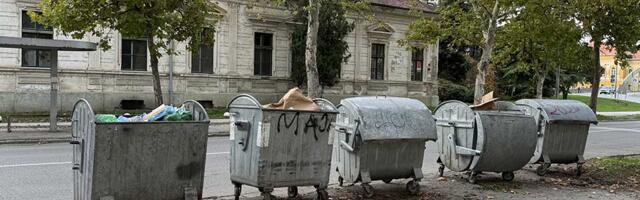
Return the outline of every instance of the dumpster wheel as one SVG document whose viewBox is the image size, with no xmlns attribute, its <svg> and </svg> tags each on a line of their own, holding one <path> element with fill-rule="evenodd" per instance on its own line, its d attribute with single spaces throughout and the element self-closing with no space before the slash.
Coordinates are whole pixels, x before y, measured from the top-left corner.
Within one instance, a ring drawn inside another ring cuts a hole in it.
<svg viewBox="0 0 640 200">
<path fill-rule="evenodd" d="M 298 197 L 299 193 L 298 192 L 298 188 L 295 186 L 290 186 L 292 187 L 288 187 L 288 197 L 290 198 L 294 198 Z"/>
<path fill-rule="evenodd" d="M 472 171 L 469 176 L 468 179 L 469 183 L 475 184 L 477 181 L 477 177 L 479 172 Z"/>
<path fill-rule="evenodd" d="M 240 184 L 234 183 L 235 187 L 235 192 L 234 194 L 235 198 L 233 199 L 238 200 L 239 200 L 241 193 L 242 185 Z"/>
<path fill-rule="evenodd" d="M 318 189 L 317 192 L 317 200 L 328 200 L 329 198 L 328 191 L 327 193 L 326 189 Z"/>
<path fill-rule="evenodd" d="M 438 171 L 439 173 L 439 177 L 443 177 L 445 167 L 444 164 L 440 164 Z"/>
<path fill-rule="evenodd" d="M 406 184 L 406 188 L 410 193 L 410 194 L 414 195 L 418 194 L 420 190 L 420 186 L 418 182 L 415 180 L 411 180 Z"/>
<path fill-rule="evenodd" d="M 344 178 L 341 176 L 339 176 L 338 179 L 339 186 L 342 187 L 344 182 Z"/>
<path fill-rule="evenodd" d="M 264 200 L 272 200 L 276 198 L 271 194 L 273 190 L 272 188 L 259 188 L 257 189 L 261 192 L 261 196 L 262 196 Z"/>
<path fill-rule="evenodd" d="M 547 163 L 544 163 L 540 165 L 536 168 L 536 174 L 540 176 L 542 176 L 546 175 L 551 164 Z"/>
<path fill-rule="evenodd" d="M 513 172 L 502 172 L 502 179 L 506 181 L 511 181 L 513 180 L 515 175 L 514 174 Z"/>
<path fill-rule="evenodd" d="M 375 194 L 375 190 L 371 185 L 367 183 L 363 183 L 362 186 L 363 189 L 365 193 L 364 196 L 368 198 L 370 198 L 374 196 Z"/>
<path fill-rule="evenodd" d="M 581 163 L 577 163 L 576 172 L 576 176 L 579 177 L 582 175 L 583 168 L 583 164 Z"/>
</svg>

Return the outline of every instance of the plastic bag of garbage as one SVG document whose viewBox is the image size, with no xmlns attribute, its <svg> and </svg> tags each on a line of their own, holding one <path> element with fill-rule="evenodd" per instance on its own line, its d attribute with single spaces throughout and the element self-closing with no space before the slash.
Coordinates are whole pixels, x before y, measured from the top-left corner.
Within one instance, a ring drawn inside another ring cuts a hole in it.
<svg viewBox="0 0 640 200">
<path fill-rule="evenodd" d="M 145 122 L 150 122 L 157 121 L 168 115 L 172 114 L 176 112 L 177 108 L 173 107 L 174 106 L 161 105 L 148 114 L 143 118 Z"/>
<path fill-rule="evenodd" d="M 168 115 L 163 119 L 166 121 L 191 121 L 193 117 L 191 112 L 187 111 L 183 109 L 179 109 L 178 111 L 172 114 Z"/>
<path fill-rule="evenodd" d="M 145 115 L 144 113 L 141 115 L 131 117 L 121 116 L 120 115 L 117 119 L 117 122 L 142 122 L 145 120 L 143 119 Z"/>
<path fill-rule="evenodd" d="M 99 122 L 117 122 L 117 119 L 115 115 L 109 114 L 100 114 L 96 115 L 96 121 Z"/>
</svg>

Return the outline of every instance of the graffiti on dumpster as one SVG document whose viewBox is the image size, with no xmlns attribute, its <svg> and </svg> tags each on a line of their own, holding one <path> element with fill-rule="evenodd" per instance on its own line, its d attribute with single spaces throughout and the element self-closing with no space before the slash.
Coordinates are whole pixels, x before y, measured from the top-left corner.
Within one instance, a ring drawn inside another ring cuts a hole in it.
<svg viewBox="0 0 640 200">
<path fill-rule="evenodd" d="M 304 127 L 303 131 L 306 135 L 306 133 L 313 132 L 314 138 L 316 141 L 319 139 L 317 134 L 329 131 L 331 124 L 331 116 L 327 113 L 323 113 L 319 118 L 316 114 L 310 113 L 308 119 L 304 123 Z M 286 115 L 289 114 L 285 112 L 280 115 L 278 119 L 277 128 L 278 133 L 284 130 L 294 128 L 293 135 L 298 135 L 300 124 L 300 112 L 295 112 L 290 118 Z"/>
<path fill-rule="evenodd" d="M 406 123 L 406 119 L 408 119 L 405 113 L 390 113 L 378 112 L 373 115 L 371 120 L 375 128 L 378 129 L 384 128 L 388 127 L 401 128 L 405 127 Z"/>
</svg>

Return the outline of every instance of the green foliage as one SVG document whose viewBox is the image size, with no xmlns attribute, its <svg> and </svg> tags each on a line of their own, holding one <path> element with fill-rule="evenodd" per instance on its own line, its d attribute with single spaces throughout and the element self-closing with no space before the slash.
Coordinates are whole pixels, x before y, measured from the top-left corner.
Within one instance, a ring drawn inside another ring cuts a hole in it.
<svg viewBox="0 0 640 200">
<path fill-rule="evenodd" d="M 57 31 L 65 35 L 69 35 L 76 39 L 80 39 L 89 35 L 94 36 L 100 39 L 99 44 L 102 49 L 110 49 L 111 31 L 116 30 L 124 36 L 141 37 L 153 36 L 154 40 L 153 44 L 149 44 L 151 55 L 159 57 L 161 49 L 169 53 L 175 53 L 168 47 L 171 41 L 189 41 L 189 47 L 195 51 L 203 38 L 209 45 L 213 43 L 213 32 L 205 33 L 204 38 L 200 37 L 204 29 L 214 27 L 217 20 L 214 16 L 214 5 L 208 0 L 192 0 L 188 1 L 176 0 L 119 0 L 115 1 L 95 0 L 43 0 L 38 6 L 43 14 L 31 12 L 29 14 L 35 21 L 52 27 Z"/>
<path fill-rule="evenodd" d="M 451 37 L 452 39 L 451 45 L 455 46 L 474 45 L 480 45 L 487 42 L 484 35 L 492 22 L 491 20 L 495 19 L 497 24 L 509 24 L 508 18 L 516 13 L 516 8 L 515 3 L 521 1 L 501 0 L 477 0 L 473 1 L 467 0 L 443 0 L 435 11 L 439 14 L 438 18 L 431 17 L 426 15 L 410 24 L 410 29 L 402 43 L 406 44 L 412 41 L 419 41 L 427 44 L 442 38 Z M 493 9 L 496 8 L 496 16 L 493 16 Z"/>
<path fill-rule="evenodd" d="M 583 176 L 587 179 L 600 184 L 607 185 L 626 186 L 631 188 L 638 187 L 638 179 L 640 179 L 640 156 L 636 155 L 630 155 L 626 156 L 616 156 L 588 159 L 584 166 L 585 172 Z"/>
<path fill-rule="evenodd" d="M 598 102 L 599 102 L 597 109 L 597 111 L 606 112 L 613 112 L 634 111 L 640 111 L 640 103 L 638 103 L 627 101 L 615 99 L 603 98 L 598 98 Z M 569 99 L 580 101 L 586 104 L 590 103 L 589 102 L 589 97 L 585 96 L 572 95 L 568 95 Z"/>
<path fill-rule="evenodd" d="M 640 12 L 636 12 L 640 9 L 640 3 L 636 0 L 618 0 L 614 1 L 608 0 L 592 0 L 588 1 L 578 0 L 569 0 L 565 5 L 570 9 L 571 17 L 575 18 L 581 25 L 580 27 L 583 34 L 590 37 L 592 42 L 597 41 L 603 41 L 603 44 L 616 49 L 616 62 L 626 67 L 629 54 L 638 51 L 638 41 L 640 41 Z"/>
<path fill-rule="evenodd" d="M 636 53 L 640 47 L 637 42 L 640 41 L 640 19 L 640 3 L 636 0 L 592 0 L 588 1 L 578 0 L 569 0 L 564 4 L 569 8 L 570 18 L 576 20 L 580 25 L 580 29 L 583 35 L 590 37 L 592 44 L 592 51 L 594 55 L 599 54 L 601 45 L 603 44 L 610 48 L 616 48 L 615 63 L 625 67 L 628 65 L 629 53 Z M 593 56 L 591 66 L 594 73 L 591 80 L 592 90 L 592 95 L 590 105 L 595 113 L 598 99 L 596 95 L 599 89 L 602 72 L 597 70 L 601 68 L 598 56 Z"/>
<path fill-rule="evenodd" d="M 320 11 L 317 50 L 317 64 L 319 75 L 320 84 L 323 86 L 332 86 L 339 81 L 342 63 L 346 62 L 351 56 L 348 51 L 348 44 L 344 39 L 354 28 L 353 23 L 348 22 L 345 15 L 346 11 L 342 5 L 340 0 L 324 0 Z M 297 25 L 292 34 L 292 69 L 291 78 L 298 86 L 303 85 L 306 81 L 305 53 L 307 28 L 307 12 L 299 12 L 296 21 L 303 22 L 301 25 Z"/>
<path fill-rule="evenodd" d="M 616 116 L 605 116 L 597 114 L 597 120 L 601 122 L 606 121 L 640 121 L 640 115 L 634 115 Z"/>
<path fill-rule="evenodd" d="M 469 56 L 465 56 L 464 50 L 468 47 L 449 47 L 451 40 L 447 38 L 440 41 L 439 46 L 439 52 L 438 59 L 439 57 L 438 68 L 438 78 L 456 82 L 461 85 L 467 85 L 464 81 L 466 80 L 468 75 L 469 71 L 473 69 L 472 63 L 470 63 L 468 59 L 475 59 Z"/>
<path fill-rule="evenodd" d="M 451 81 L 443 79 L 442 79 L 440 80 L 439 81 L 439 87 L 438 94 L 441 101 L 454 100 L 459 100 L 464 102 L 471 103 L 473 102 L 473 99 L 474 91 L 469 87 L 465 85 L 455 83 Z"/>
</svg>

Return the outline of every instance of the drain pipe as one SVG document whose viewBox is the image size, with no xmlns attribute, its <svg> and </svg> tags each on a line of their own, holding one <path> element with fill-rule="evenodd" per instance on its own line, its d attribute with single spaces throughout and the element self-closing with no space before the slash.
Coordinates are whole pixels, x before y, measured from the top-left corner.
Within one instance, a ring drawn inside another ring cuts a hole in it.
<svg viewBox="0 0 640 200">
<path fill-rule="evenodd" d="M 173 103 L 172 103 L 174 95 L 173 94 L 173 76 L 174 60 L 174 56 L 173 54 L 169 54 L 168 67 L 169 72 L 168 89 L 168 103 L 169 105 L 173 105 Z M 170 44 L 170 48 L 171 50 L 175 50 L 175 45 L 174 41 L 171 41 Z"/>
</svg>

